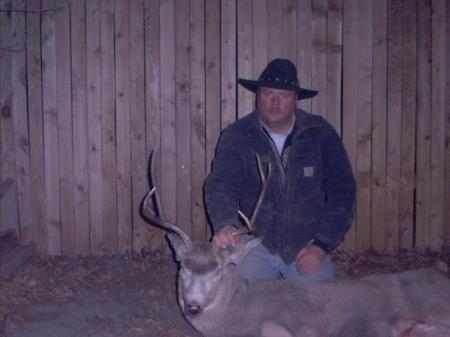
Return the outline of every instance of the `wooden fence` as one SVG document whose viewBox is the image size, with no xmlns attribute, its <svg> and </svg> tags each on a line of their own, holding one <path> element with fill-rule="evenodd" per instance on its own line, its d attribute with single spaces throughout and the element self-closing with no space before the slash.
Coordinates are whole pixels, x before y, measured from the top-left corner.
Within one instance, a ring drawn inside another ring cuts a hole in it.
<svg viewBox="0 0 450 337">
<path fill-rule="evenodd" d="M 149 151 L 158 145 L 157 178 L 166 217 L 179 225 L 197 239 L 207 239 L 209 233 L 203 205 L 202 184 L 209 169 L 217 139 L 223 128 L 253 110 L 254 96 L 236 84 L 237 77 L 256 79 L 269 60 L 278 57 L 288 58 L 297 63 L 301 85 L 319 90 L 319 97 L 299 102 L 300 107 L 327 118 L 342 136 L 358 181 L 358 200 L 355 221 L 342 248 L 350 250 L 396 251 L 401 248 L 438 249 L 450 242 L 450 63 L 450 0 L 268 0 L 0 0 L 1 230 L 15 228 L 24 242 L 36 241 L 41 252 L 49 254 L 113 254 L 144 249 L 158 250 L 164 242 L 161 231 L 147 226 L 139 217 L 139 205 L 147 189 L 146 176 Z"/>
</svg>

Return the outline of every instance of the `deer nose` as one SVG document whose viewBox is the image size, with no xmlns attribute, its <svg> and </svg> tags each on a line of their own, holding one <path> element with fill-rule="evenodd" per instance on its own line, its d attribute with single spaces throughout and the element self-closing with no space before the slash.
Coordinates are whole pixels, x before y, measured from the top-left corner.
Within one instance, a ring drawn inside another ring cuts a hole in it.
<svg viewBox="0 0 450 337">
<path fill-rule="evenodd" d="M 189 315 L 190 316 L 196 316 L 201 313 L 202 309 L 202 308 L 200 305 L 191 303 L 193 304 L 188 303 L 185 307 L 185 313 Z"/>
</svg>

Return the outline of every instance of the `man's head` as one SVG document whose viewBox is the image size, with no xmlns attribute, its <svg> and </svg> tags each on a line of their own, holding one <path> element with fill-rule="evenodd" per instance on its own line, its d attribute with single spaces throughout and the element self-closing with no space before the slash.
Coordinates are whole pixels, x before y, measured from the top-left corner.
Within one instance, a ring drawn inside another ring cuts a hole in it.
<svg viewBox="0 0 450 337">
<path fill-rule="evenodd" d="M 262 73 L 257 81 L 251 80 L 239 79 L 238 83 L 256 94 L 257 109 L 263 122 L 274 131 L 284 132 L 286 127 L 289 128 L 296 103 L 296 100 L 310 98 L 316 96 L 318 91 L 304 89 L 299 86 L 296 67 L 292 62 L 286 59 L 275 59 L 269 63 Z"/>
<path fill-rule="evenodd" d="M 261 119 L 267 127 L 269 127 L 272 131 L 280 133 L 286 133 L 290 127 L 293 119 L 294 110 L 296 105 L 296 92 L 292 90 L 279 89 L 267 87 L 260 87 L 256 94 L 256 106 Z"/>
</svg>

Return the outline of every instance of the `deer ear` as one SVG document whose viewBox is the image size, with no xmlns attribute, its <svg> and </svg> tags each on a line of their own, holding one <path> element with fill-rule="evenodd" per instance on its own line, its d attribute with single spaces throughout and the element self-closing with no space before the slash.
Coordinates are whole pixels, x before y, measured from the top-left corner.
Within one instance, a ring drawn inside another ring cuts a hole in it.
<svg viewBox="0 0 450 337">
<path fill-rule="evenodd" d="M 168 233 L 166 236 L 169 242 L 175 253 L 175 257 L 177 261 L 180 261 L 185 254 L 187 250 L 187 246 L 186 244 L 177 234 L 173 233 Z"/>
<path fill-rule="evenodd" d="M 252 239 L 248 241 L 240 241 L 231 251 L 228 255 L 226 259 L 227 264 L 231 263 L 236 264 L 240 262 L 244 257 L 248 255 L 250 251 L 256 247 L 257 245 L 261 243 L 262 239 L 262 237 L 258 237 Z"/>
</svg>

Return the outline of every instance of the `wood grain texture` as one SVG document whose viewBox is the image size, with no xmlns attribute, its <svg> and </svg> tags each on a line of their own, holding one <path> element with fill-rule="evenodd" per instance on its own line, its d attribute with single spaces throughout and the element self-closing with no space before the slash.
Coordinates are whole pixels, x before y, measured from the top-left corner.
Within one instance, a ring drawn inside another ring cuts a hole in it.
<svg viewBox="0 0 450 337">
<path fill-rule="evenodd" d="M 107 0 L 101 0 L 100 28 L 101 32 L 101 105 L 102 133 L 102 195 L 103 203 L 102 207 L 103 211 L 103 242 L 102 247 L 105 254 L 117 254 L 119 242 L 118 235 L 117 182 L 117 159 L 116 155 L 117 147 L 116 124 L 116 111 L 115 98 L 116 94 L 115 75 L 115 38 L 114 34 L 115 26 L 115 19 L 114 2 Z"/>
<path fill-rule="evenodd" d="M 33 201 L 31 205 L 31 210 L 33 221 L 33 241 L 37 243 L 37 250 L 42 253 L 46 250 L 47 240 L 45 222 L 45 184 L 44 179 L 45 175 L 44 158 L 44 153 L 42 95 L 42 68 L 41 45 L 40 41 L 41 31 L 40 18 L 36 16 L 27 17 L 27 31 L 34 34 L 27 34 L 27 82 L 29 87 L 35 89 L 27 91 L 27 96 L 29 111 L 29 125 L 34 125 L 29 130 L 30 152 L 30 173 L 31 187 L 30 196 Z M 40 9 L 40 0 L 33 0 L 25 2 L 27 10 L 36 10 Z"/>
<path fill-rule="evenodd" d="M 71 211 L 75 210 L 73 229 L 67 224 L 69 235 L 73 236 L 75 250 L 77 254 L 90 254 L 90 202 L 89 193 L 90 189 L 89 182 L 90 169 L 89 164 L 89 128 L 86 102 L 87 98 L 86 50 L 85 5 L 84 1 L 80 1 L 72 0 L 70 14 L 73 29 L 70 30 L 71 34 L 71 38 L 66 37 L 67 41 L 71 41 L 72 46 L 71 51 L 71 55 L 66 55 L 71 62 L 72 86 L 72 103 L 73 112 L 72 116 L 73 124 L 73 136 L 70 145 L 73 143 L 73 181 L 70 185 L 73 189 L 74 197 L 74 207 Z M 64 172 L 70 168 L 63 168 Z M 72 163 L 68 158 L 66 161 Z M 66 133 L 70 134 L 69 129 Z M 66 165 L 65 161 L 62 165 Z M 67 223 L 63 220 L 63 224 Z"/>
<path fill-rule="evenodd" d="M 416 70 L 417 66 L 416 43 L 417 38 L 416 33 L 417 10 L 415 2 L 407 1 L 402 3 L 402 75 L 402 96 L 401 157 L 400 205 L 399 208 L 399 247 L 404 248 L 411 247 L 413 243 L 414 227 L 414 214 L 415 166 L 416 114 Z"/>
<path fill-rule="evenodd" d="M 373 24 L 373 59 L 372 63 L 373 69 L 373 90 L 372 113 L 372 153 L 371 200 L 371 242 L 370 246 L 377 251 L 384 251 L 386 247 L 385 236 L 387 231 L 385 222 L 386 206 L 385 194 L 386 184 L 386 159 L 387 155 L 386 151 L 387 107 L 386 99 L 387 71 L 387 4 L 386 0 L 381 0 L 373 3 L 373 12 L 372 16 Z"/>
<path fill-rule="evenodd" d="M 103 245 L 103 201 L 102 152 L 102 123 L 101 64 L 101 0 L 86 1 L 86 31 L 90 33 L 86 35 L 86 96 L 86 103 L 88 134 L 89 189 L 89 219 L 90 247 L 92 254 L 99 255 L 104 254 Z"/>
<path fill-rule="evenodd" d="M 61 226 L 59 185 L 59 170 L 60 162 L 58 154 L 59 152 L 58 113 L 57 100 L 56 60 L 55 13 L 51 12 L 42 18 L 41 30 L 42 50 L 42 56 L 44 60 L 44 64 L 42 73 L 43 87 L 43 107 L 44 139 L 44 157 L 45 177 L 46 221 L 47 243 L 46 252 L 50 255 L 59 255 L 62 253 L 61 248 Z M 50 0 L 42 1 L 42 7 L 55 7 L 55 2 Z"/>
</svg>

